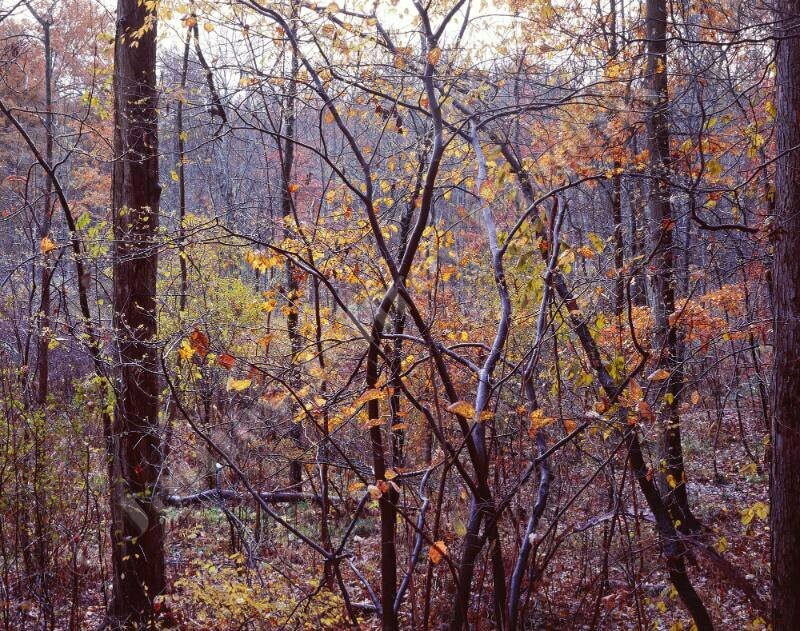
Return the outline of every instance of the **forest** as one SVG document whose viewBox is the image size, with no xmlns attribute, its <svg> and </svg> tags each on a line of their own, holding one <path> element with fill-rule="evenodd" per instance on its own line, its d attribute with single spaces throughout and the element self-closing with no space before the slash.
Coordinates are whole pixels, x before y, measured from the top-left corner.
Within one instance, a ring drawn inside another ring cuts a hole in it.
<svg viewBox="0 0 800 631">
<path fill-rule="evenodd" d="M 0 629 L 9 630 L 279 629 L 796 631 L 800 621 L 800 0 L 332 0 L 0 0 Z"/>
</svg>

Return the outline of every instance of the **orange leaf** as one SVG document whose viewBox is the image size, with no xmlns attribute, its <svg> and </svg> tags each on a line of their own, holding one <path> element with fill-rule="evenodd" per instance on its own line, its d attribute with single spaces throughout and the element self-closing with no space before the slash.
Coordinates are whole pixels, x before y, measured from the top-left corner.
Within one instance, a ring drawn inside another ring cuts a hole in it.
<svg viewBox="0 0 800 631">
<path fill-rule="evenodd" d="M 447 411 L 452 413 L 463 417 L 467 419 L 472 419 L 475 415 L 475 410 L 472 405 L 464 401 L 456 401 L 447 407 Z"/>
<path fill-rule="evenodd" d="M 379 399 L 383 397 L 383 393 L 380 389 L 374 388 L 365 391 L 362 395 L 358 397 L 354 403 L 354 406 L 357 407 L 365 403 L 370 401 Z"/>
<path fill-rule="evenodd" d="M 58 248 L 57 246 L 52 240 L 49 236 L 45 236 L 40 243 L 40 250 L 43 255 L 47 255 L 51 251 Z"/>
<path fill-rule="evenodd" d="M 649 375 L 647 378 L 650 381 L 661 381 L 665 380 L 670 377 L 670 372 L 662 368 L 660 368 Z"/>
<path fill-rule="evenodd" d="M 530 420 L 529 435 L 533 438 L 537 435 L 538 430 L 550 424 L 555 420 L 551 417 L 545 417 L 542 409 L 537 409 L 530 413 Z"/>
<path fill-rule="evenodd" d="M 427 60 L 430 64 L 435 65 L 438 63 L 442 56 L 442 52 L 440 48 L 437 47 L 430 50 L 427 55 Z"/>
<path fill-rule="evenodd" d="M 435 565 L 439 564 L 443 558 L 447 555 L 447 546 L 443 540 L 437 540 L 429 549 L 428 555 L 431 562 Z"/>
</svg>

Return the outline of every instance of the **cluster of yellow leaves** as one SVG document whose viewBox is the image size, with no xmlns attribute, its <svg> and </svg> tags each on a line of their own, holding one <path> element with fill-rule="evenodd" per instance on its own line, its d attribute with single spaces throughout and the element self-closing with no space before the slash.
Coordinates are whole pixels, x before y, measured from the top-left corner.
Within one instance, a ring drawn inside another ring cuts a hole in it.
<svg viewBox="0 0 800 631">
<path fill-rule="evenodd" d="M 746 526 L 750 524 L 756 516 L 759 519 L 764 520 L 769 516 L 769 506 L 765 503 L 757 500 L 753 505 L 742 510 L 741 523 Z"/>
<path fill-rule="evenodd" d="M 261 251 L 251 251 L 246 254 L 245 259 L 246 261 L 253 269 L 262 273 L 266 272 L 267 270 L 280 264 L 281 260 L 278 256 Z"/>
<path fill-rule="evenodd" d="M 160 599 L 175 612 L 185 611 L 193 624 L 190 628 L 249 628 L 255 620 L 265 628 L 280 627 L 290 615 L 294 628 L 308 630 L 324 628 L 343 628 L 347 626 L 346 609 L 340 595 L 324 588 L 320 590 L 317 579 L 302 578 L 306 567 L 298 567 L 291 583 L 294 587 L 287 587 L 286 576 L 267 569 L 264 581 L 251 581 L 244 567 L 244 557 L 239 552 L 218 561 L 196 561 L 174 582 L 175 592 Z M 316 595 L 304 607 L 297 607 L 298 603 L 305 600 L 306 592 L 313 590 Z"/>
</svg>

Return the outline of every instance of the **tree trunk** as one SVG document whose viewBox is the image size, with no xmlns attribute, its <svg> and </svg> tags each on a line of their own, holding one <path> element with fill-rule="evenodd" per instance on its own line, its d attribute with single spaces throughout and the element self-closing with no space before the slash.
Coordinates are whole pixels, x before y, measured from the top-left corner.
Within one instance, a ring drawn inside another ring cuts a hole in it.
<svg viewBox="0 0 800 631">
<path fill-rule="evenodd" d="M 114 282 L 113 305 L 113 322 L 116 344 L 114 380 L 116 398 L 111 436 L 112 551 L 114 596 L 109 617 L 113 626 L 129 628 L 146 623 L 153 618 L 153 599 L 165 590 L 164 532 L 159 509 L 155 501 L 157 483 L 162 466 L 158 428 L 159 391 L 156 306 L 157 238 L 159 204 L 156 69 L 156 18 L 139 0 L 118 0 L 114 84 L 115 119 L 112 194 L 114 236 L 113 267 Z"/>
<path fill-rule="evenodd" d="M 284 114 L 286 118 L 285 137 L 282 150 L 281 205 L 281 214 L 283 221 L 283 239 L 291 238 L 294 234 L 292 217 L 294 206 L 292 195 L 292 178 L 295 154 L 296 103 L 297 97 L 297 75 L 299 71 L 299 62 L 296 50 L 292 48 L 289 86 L 284 108 Z M 290 259 L 286 258 L 285 264 L 286 282 L 285 294 L 287 305 L 286 325 L 291 347 L 289 384 L 293 389 L 298 390 L 301 386 L 298 359 L 302 346 L 302 341 L 298 327 L 299 293 L 300 288 L 295 267 Z M 303 470 L 302 461 L 298 458 L 292 458 L 289 468 L 289 485 L 293 490 L 302 491 L 303 483 Z M 290 436 L 294 445 L 299 453 L 303 447 L 302 423 L 297 422 L 290 427 Z"/>
<path fill-rule="evenodd" d="M 800 601 L 797 597 L 797 587 L 800 583 L 800 429 L 800 362 L 800 256 L 800 152 L 796 149 L 800 143 L 800 32 L 800 0 L 780 0 L 776 13 L 778 42 L 776 83 L 777 91 L 777 139 L 775 256 L 773 269 L 774 295 L 774 350 L 772 447 L 773 451 L 771 486 L 773 629 L 777 631 L 796 629 L 800 616 Z"/>
<path fill-rule="evenodd" d="M 48 397 L 50 325 L 51 297 L 51 280 L 53 269 L 50 256 L 45 253 L 42 260 L 41 279 L 41 295 L 37 367 L 38 377 L 37 402 L 40 406 L 44 406 Z M 53 163 L 53 124 L 52 97 L 53 65 L 49 19 L 42 19 L 35 14 L 43 29 L 45 72 L 45 107 L 44 120 L 46 131 L 45 159 L 52 169 Z M 40 219 L 39 234 L 40 240 L 46 238 L 50 232 L 52 197 L 52 179 L 48 173 L 45 180 L 43 212 Z"/>
<path fill-rule="evenodd" d="M 647 76 L 649 108 L 647 114 L 647 131 L 652 169 L 648 203 L 654 248 L 653 271 L 650 277 L 651 302 L 654 319 L 654 348 L 659 349 L 658 366 L 669 372 L 663 388 L 665 399 L 662 420 L 663 429 L 662 440 L 663 457 L 666 462 L 664 486 L 668 506 L 674 520 L 680 521 L 682 531 L 696 532 L 700 525 L 690 510 L 686 488 L 680 426 L 679 403 L 684 384 L 681 345 L 677 329 L 670 321 L 670 316 L 675 313 L 675 292 L 677 280 L 675 265 L 675 233 L 676 222 L 672 212 L 670 178 L 671 162 L 668 117 L 668 96 L 666 27 L 667 13 L 665 0 L 646 0 Z"/>
</svg>

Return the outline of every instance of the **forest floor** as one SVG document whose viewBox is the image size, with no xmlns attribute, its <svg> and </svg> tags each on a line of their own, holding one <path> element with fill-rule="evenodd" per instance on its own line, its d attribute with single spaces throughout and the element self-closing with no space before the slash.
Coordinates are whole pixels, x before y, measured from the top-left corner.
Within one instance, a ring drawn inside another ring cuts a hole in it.
<svg viewBox="0 0 800 631">
<path fill-rule="evenodd" d="M 320 581 L 323 567 L 316 556 L 277 525 L 265 524 L 258 544 L 249 535 L 246 547 L 221 510 L 211 507 L 167 511 L 169 573 L 172 590 L 164 605 L 164 627 L 187 629 L 336 629 L 349 627 L 338 590 L 328 591 Z M 602 537 L 609 520 L 581 530 L 578 526 L 607 511 L 601 492 L 586 492 L 562 518 L 552 537 L 544 540 L 535 560 L 540 564 L 554 544 L 560 549 L 538 580 L 525 610 L 526 629 L 659 629 L 676 631 L 692 629 L 691 620 L 669 583 L 650 516 L 640 495 L 636 503 L 629 492 L 609 555 L 608 585 L 602 598 L 598 600 L 598 577 L 603 555 Z M 746 455 L 735 410 L 724 416 L 722 432 L 704 416 L 692 415 L 684 418 L 684 439 L 689 495 L 698 517 L 709 530 L 708 541 L 767 601 L 769 585 L 769 530 L 766 509 L 768 485 L 766 474 Z M 689 565 L 691 578 L 710 612 L 717 629 L 766 629 L 763 616 L 723 572 L 697 556 Z M 350 545 L 358 568 L 370 585 L 380 585 L 377 511 L 371 509 L 356 528 Z M 95 568 L 84 576 L 79 629 L 95 629 L 101 624 L 104 605 Z M 430 620 L 432 630 L 444 623 L 452 605 L 452 584 L 445 563 L 434 568 Z M 560 467 L 562 486 L 555 485 L 543 524 L 553 517 L 554 506 L 590 472 L 592 461 L 567 457 L 569 470 Z M 424 553 L 408 594 L 415 604 L 403 612 L 403 628 L 421 628 L 423 583 L 429 561 Z M 476 576 L 474 629 L 492 629 L 489 577 Z M 318 537 L 319 510 L 314 506 L 281 506 L 282 516 L 311 536 Z M 371 598 L 351 568 L 343 565 L 343 575 L 353 602 L 368 611 Z M 763 426 L 744 418 L 743 435 L 748 437 L 750 451 L 763 461 Z M 253 528 L 253 511 L 241 505 L 232 509 L 232 515 Z M 33 608 L 20 615 L 24 628 L 36 628 L 37 610 Z M 378 618 L 364 613 L 362 629 L 379 628 Z M 335 521 L 334 542 L 347 523 L 347 517 Z M 260 559 L 255 565 L 248 564 L 247 545 Z M 69 614 L 66 610 L 58 628 L 68 629 Z M 514 541 L 507 541 L 506 556 L 516 551 Z M 402 547 L 405 529 L 397 529 Z"/>
</svg>

